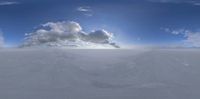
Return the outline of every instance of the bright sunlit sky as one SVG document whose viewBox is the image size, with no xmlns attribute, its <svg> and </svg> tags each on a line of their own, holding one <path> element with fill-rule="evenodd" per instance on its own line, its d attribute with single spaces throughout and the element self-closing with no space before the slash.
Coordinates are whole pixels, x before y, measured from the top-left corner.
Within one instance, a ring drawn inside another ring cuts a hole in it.
<svg viewBox="0 0 200 99">
<path fill-rule="evenodd" d="M 6 45 L 13 46 L 19 44 L 23 41 L 25 33 L 29 33 L 34 31 L 36 29 L 42 24 L 49 22 L 68 21 L 73 21 L 79 23 L 83 29 L 83 30 L 88 32 L 94 30 L 99 29 L 103 29 L 110 32 L 114 34 L 115 38 L 115 41 L 125 44 L 129 45 L 133 45 L 137 44 L 142 45 L 182 45 L 198 47 L 200 46 L 199 42 L 200 40 L 199 28 L 200 24 L 200 1 L 198 0 L 4 0 L 0 2 L 0 28 L 3 34 Z"/>
</svg>

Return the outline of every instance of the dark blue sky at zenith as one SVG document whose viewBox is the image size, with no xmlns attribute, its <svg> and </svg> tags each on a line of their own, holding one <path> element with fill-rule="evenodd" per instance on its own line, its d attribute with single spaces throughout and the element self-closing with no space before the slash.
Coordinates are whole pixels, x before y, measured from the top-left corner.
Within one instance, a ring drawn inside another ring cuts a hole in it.
<svg viewBox="0 0 200 99">
<path fill-rule="evenodd" d="M 49 22 L 66 21 L 74 21 L 80 24 L 84 31 L 89 31 L 99 29 L 104 29 L 110 32 L 114 33 L 116 41 L 129 45 L 158 45 L 181 44 L 188 44 L 196 47 L 200 46 L 198 42 L 200 38 L 199 34 L 200 28 L 199 29 L 200 23 L 200 1 L 196 0 L 4 0 L 0 0 L 0 28 L 3 33 L 5 41 L 8 46 L 13 46 L 22 42 L 24 38 L 25 33 L 29 33 L 34 31 L 36 29 L 42 24 Z M 88 10 L 86 11 L 80 11 L 83 10 Z"/>
</svg>

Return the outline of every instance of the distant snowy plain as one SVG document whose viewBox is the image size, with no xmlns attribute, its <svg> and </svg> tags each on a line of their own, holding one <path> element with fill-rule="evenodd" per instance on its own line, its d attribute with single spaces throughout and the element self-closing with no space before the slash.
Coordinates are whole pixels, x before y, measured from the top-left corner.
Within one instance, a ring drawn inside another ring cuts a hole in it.
<svg viewBox="0 0 200 99">
<path fill-rule="evenodd" d="M 4 49 L 0 50 L 0 99 L 200 99 L 200 50 L 196 49 L 128 49 L 107 49 L 101 50 L 93 49 L 95 50 L 83 49 L 66 49 Z"/>
</svg>

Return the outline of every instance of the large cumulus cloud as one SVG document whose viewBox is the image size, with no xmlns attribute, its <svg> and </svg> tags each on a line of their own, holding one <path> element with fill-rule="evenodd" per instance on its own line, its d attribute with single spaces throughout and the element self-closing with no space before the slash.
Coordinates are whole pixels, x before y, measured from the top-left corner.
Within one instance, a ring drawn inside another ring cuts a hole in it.
<svg viewBox="0 0 200 99">
<path fill-rule="evenodd" d="M 119 48 L 119 46 L 115 44 L 112 40 L 113 38 L 113 34 L 104 30 L 99 30 L 93 31 L 88 33 L 83 31 L 81 25 L 80 27 L 79 23 L 71 21 L 65 22 L 67 21 L 62 21 L 64 22 L 49 22 L 45 24 L 44 24 L 38 29 L 31 33 L 26 34 L 26 37 L 24 42 L 22 45 L 22 47 L 33 46 L 64 46 L 68 47 L 71 46 L 75 47 L 100 46 L 108 46 L 112 47 Z"/>
</svg>

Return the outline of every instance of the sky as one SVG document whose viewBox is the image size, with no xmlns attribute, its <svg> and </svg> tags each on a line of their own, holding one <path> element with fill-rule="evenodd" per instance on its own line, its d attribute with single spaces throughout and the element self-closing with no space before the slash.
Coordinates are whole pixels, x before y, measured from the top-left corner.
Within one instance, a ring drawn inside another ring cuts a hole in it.
<svg viewBox="0 0 200 99">
<path fill-rule="evenodd" d="M 46 43 L 51 42 L 50 46 L 51 45 L 57 45 L 57 42 L 63 41 L 63 39 L 74 43 L 74 39 L 80 46 L 80 42 L 85 44 L 89 42 L 93 44 L 105 44 L 112 45 L 116 47 L 122 45 L 128 45 L 132 46 L 137 45 L 160 46 L 169 46 L 200 47 L 200 27 L 199 29 L 200 21 L 199 19 L 200 15 L 200 1 L 196 0 L 0 0 L 0 31 L 1 44 L 4 42 L 4 46 L 15 46 L 26 43 L 26 45 L 31 45 L 42 44 Z M 62 42 L 61 46 L 62 45 L 67 42 Z M 44 34 L 45 36 L 45 42 L 44 39 Z M 76 35 L 76 40 L 74 37 Z M 56 41 L 56 43 L 51 43 Z M 37 40 L 34 39 L 37 37 Z M 77 38 L 78 34 L 79 38 Z"/>
</svg>

